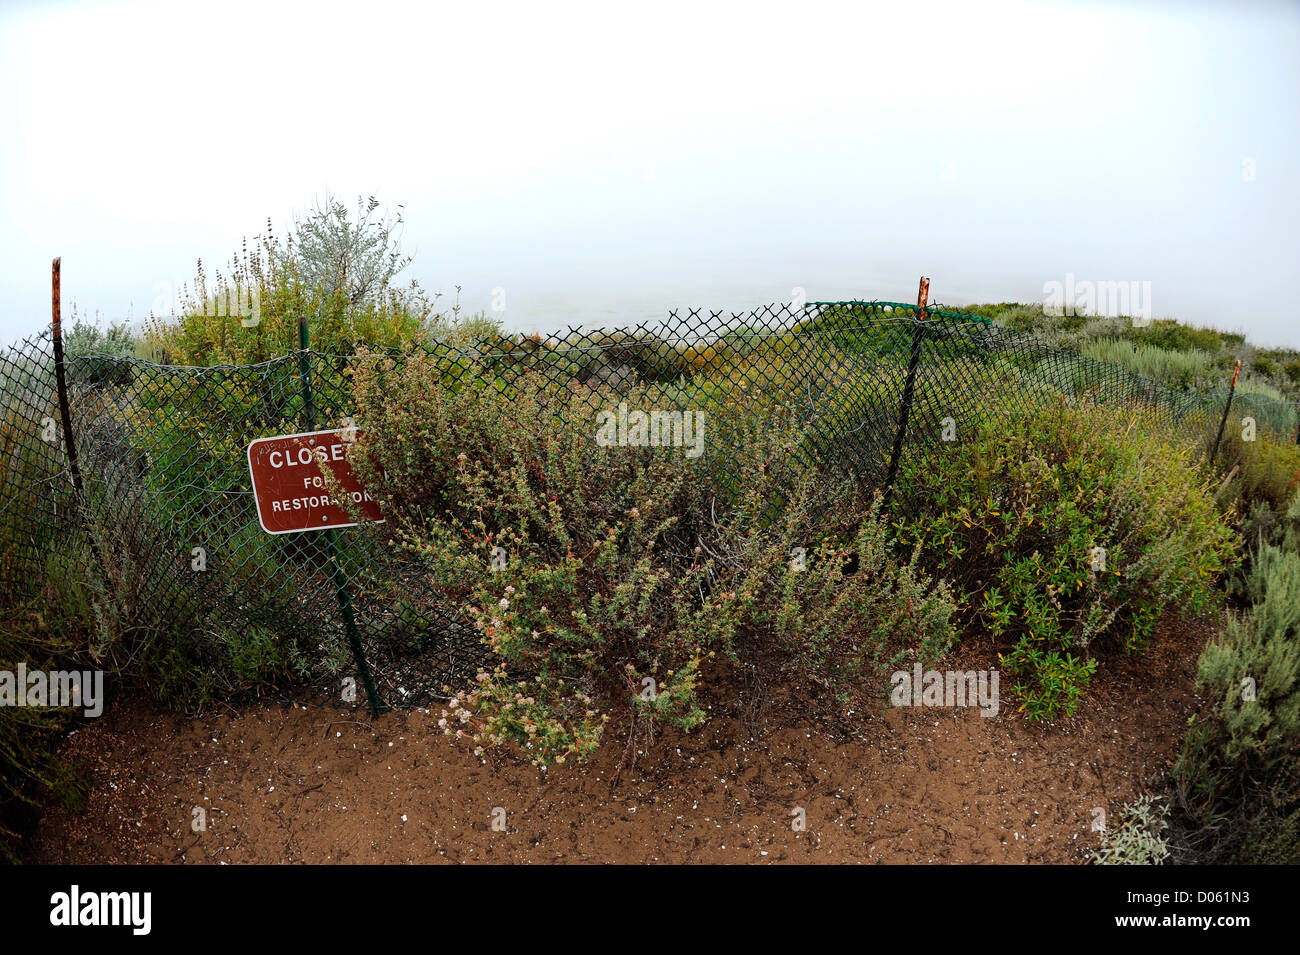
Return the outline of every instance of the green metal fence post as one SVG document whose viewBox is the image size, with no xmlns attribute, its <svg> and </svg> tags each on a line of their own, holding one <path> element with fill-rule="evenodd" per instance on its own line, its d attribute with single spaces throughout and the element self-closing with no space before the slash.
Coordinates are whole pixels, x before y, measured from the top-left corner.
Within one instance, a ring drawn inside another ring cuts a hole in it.
<svg viewBox="0 0 1300 955">
<path fill-rule="evenodd" d="M 884 483 L 883 500 L 888 503 L 896 476 L 914 396 L 915 380 L 922 350 L 922 343 L 925 332 L 926 308 L 928 303 L 929 277 L 921 277 L 919 286 L 917 310 L 913 325 L 908 369 L 900 406 L 899 421 Z"/>
<path fill-rule="evenodd" d="M 331 528 L 323 531 L 333 587 L 342 616 L 345 632 L 353 658 L 364 687 L 372 716 L 378 716 L 383 707 L 376 690 L 356 625 L 354 610 L 344 574 L 338 559 L 335 531 Z M 308 326 L 305 316 L 299 318 L 299 365 L 304 406 L 303 413 L 307 431 L 314 431 L 316 427 L 314 400 L 312 392 Z"/>
</svg>

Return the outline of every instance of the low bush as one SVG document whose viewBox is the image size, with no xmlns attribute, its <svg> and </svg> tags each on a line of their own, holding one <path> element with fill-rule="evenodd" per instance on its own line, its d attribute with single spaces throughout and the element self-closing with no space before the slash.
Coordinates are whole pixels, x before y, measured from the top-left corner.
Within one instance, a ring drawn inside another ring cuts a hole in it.
<svg viewBox="0 0 1300 955">
<path fill-rule="evenodd" d="M 60 493 L 57 514 L 64 518 L 56 523 L 44 554 L 44 567 L 20 588 L 7 567 L 0 567 L 6 586 L 0 588 L 0 671 L 15 672 L 21 662 L 29 671 L 79 667 L 84 663 L 84 650 L 97 626 L 96 606 L 84 583 L 85 566 L 66 544 L 70 523 L 66 518 L 71 493 Z M 66 733 L 79 717 L 74 710 L 0 705 L 0 862 L 22 862 L 25 837 L 41 804 L 53 798 L 75 807 L 84 799 L 85 782 L 72 767 L 60 759 L 57 751 Z"/>
<path fill-rule="evenodd" d="M 227 584 L 239 574 L 191 573 L 188 545 L 165 547 L 170 537 L 156 524 L 142 495 L 105 469 L 87 491 L 96 506 L 80 508 L 80 521 L 70 521 L 47 554 L 40 592 L 32 602 L 33 610 L 69 643 L 68 657 L 79 666 L 94 666 L 121 683 L 143 688 L 168 706 L 187 711 L 218 697 L 262 691 L 291 677 L 290 657 L 299 636 L 278 617 L 262 593 L 241 595 L 241 600 L 266 614 L 247 614 L 225 629 L 209 619 L 213 609 L 231 603 Z M 264 627 L 247 625 L 253 617 L 268 624 Z"/>
<path fill-rule="evenodd" d="M 1173 388 L 1188 389 L 1206 383 L 1211 366 L 1211 355 L 1199 350 L 1170 350 L 1151 345 L 1137 345 L 1124 339 L 1099 338 L 1084 342 L 1079 351 L 1085 356 L 1121 365 L 1135 374 Z"/>
<path fill-rule="evenodd" d="M 88 383 L 123 384 L 130 381 L 130 363 L 114 360 L 134 357 L 137 344 L 128 325 L 124 323 L 110 323 L 106 328 L 77 319 L 64 336 L 64 351 L 77 376 Z"/>
<path fill-rule="evenodd" d="M 645 392 L 573 383 L 565 393 L 528 374 L 506 395 L 492 386 L 441 390 L 437 363 L 420 353 L 401 358 L 364 356 L 355 370 L 357 418 L 362 432 L 353 458 L 389 519 L 379 532 L 425 563 L 435 591 L 474 623 L 493 659 L 470 690 L 453 693 L 445 728 L 480 745 L 515 745 L 539 764 L 584 756 L 600 743 L 608 720 L 618 717 L 628 748 L 657 726 L 695 727 L 705 719 L 717 669 L 751 668 L 768 684 L 797 676 L 835 704 L 884 699 L 885 671 L 917 658 L 934 658 L 950 645 L 953 605 L 946 588 L 893 556 L 890 538 L 876 510 L 855 486 L 792 464 L 801 434 L 793 424 L 739 395 L 705 410 L 707 453 L 694 458 L 682 446 L 602 447 L 595 442 L 597 408 L 645 407 Z M 742 488 L 721 480 L 724 471 L 749 476 Z M 857 572 L 845 572 L 845 554 L 857 553 Z"/>
<path fill-rule="evenodd" d="M 1096 666 L 1086 658 L 1101 643 L 1132 652 L 1146 649 L 1160 616 L 1170 608 L 1196 613 L 1216 603 L 1215 578 L 1236 563 L 1236 546 L 1190 451 L 1163 443 L 1128 413 L 1116 409 L 1057 406 L 1036 412 L 988 415 L 963 441 L 932 444 L 907 457 L 900 471 L 895 519 L 903 542 L 921 546 L 930 570 L 949 579 L 969 605 L 968 626 L 991 634 L 1005 649 L 1002 662 L 1017 678 L 1022 711 L 1032 718 L 1072 713 Z"/>
<path fill-rule="evenodd" d="M 1103 831 L 1101 847 L 1090 854 L 1089 858 L 1094 864 L 1113 865 L 1151 865 L 1163 863 L 1170 855 L 1167 833 L 1169 808 L 1157 797 L 1144 795 L 1125 807 L 1121 823 L 1117 827 Z"/>
<path fill-rule="evenodd" d="M 1193 717 L 1172 774 L 1176 796 L 1179 861 L 1269 863 L 1295 862 L 1300 856 L 1300 494 L 1270 537 L 1281 545 L 1265 542 L 1257 551 L 1245 586 L 1250 609 L 1231 619 L 1222 634 L 1203 651 L 1198 668 L 1198 685 L 1212 693 L 1211 711 Z"/>
<path fill-rule="evenodd" d="M 1224 755 L 1229 761 L 1248 756 L 1265 765 L 1285 755 L 1300 735 L 1300 554 L 1265 544 L 1259 551 L 1247 586 L 1252 610 L 1244 617 L 1233 616 L 1219 641 L 1207 645 L 1199 664 L 1199 683 L 1217 689 L 1222 694 L 1215 710 L 1224 723 Z"/>
<path fill-rule="evenodd" d="M 1280 389 L 1267 382 L 1253 379 L 1244 379 L 1239 381 L 1236 391 L 1239 395 L 1246 396 L 1255 395 L 1276 402 L 1282 402 L 1286 400 L 1285 396 Z"/>
<path fill-rule="evenodd" d="M 23 861 L 24 849 L 23 837 L 42 801 L 53 796 L 68 805 L 78 806 L 84 801 L 85 783 L 72 768 L 57 756 L 58 745 L 74 717 L 72 711 L 48 708 L 0 705 L 0 861 L 11 863 Z M 50 626 L 59 622 L 45 619 L 38 613 L 0 600 L 0 671 L 14 672 L 20 661 L 30 669 L 50 669 L 52 661 L 62 658 L 68 649 L 66 638 Z"/>
<path fill-rule="evenodd" d="M 965 306 L 962 310 L 967 313 L 990 319 L 1006 330 L 1013 333 L 1035 332 L 1044 325 L 1046 318 L 1041 304 L 1000 303 L 978 306 Z M 1073 316 L 1062 316 L 1063 320 Z"/>
<path fill-rule="evenodd" d="M 1237 515 L 1248 515 L 1256 507 L 1264 507 L 1278 513 L 1284 512 L 1300 485 L 1300 445 L 1282 444 L 1258 438 L 1252 441 L 1244 441 L 1239 430 L 1226 430 L 1215 465 L 1224 477 L 1216 495 L 1223 507 L 1233 509 Z"/>
<path fill-rule="evenodd" d="M 1172 319 L 1156 319 L 1142 326 L 1132 327 L 1126 335 L 1136 343 L 1173 351 L 1192 352 L 1198 351 L 1216 354 L 1243 345 L 1246 339 L 1243 334 L 1208 328 L 1193 327 Z"/>
<path fill-rule="evenodd" d="M 272 685 L 288 676 L 292 668 L 287 651 L 278 635 L 267 629 L 256 626 L 229 631 L 224 636 L 224 643 L 228 649 L 230 669 L 243 688 L 254 689 Z"/>
</svg>

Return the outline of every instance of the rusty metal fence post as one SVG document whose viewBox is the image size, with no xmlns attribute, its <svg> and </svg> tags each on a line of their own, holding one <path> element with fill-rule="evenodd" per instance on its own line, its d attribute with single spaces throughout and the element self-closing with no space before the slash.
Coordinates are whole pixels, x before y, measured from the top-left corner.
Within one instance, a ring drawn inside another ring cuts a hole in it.
<svg viewBox="0 0 1300 955">
<path fill-rule="evenodd" d="M 70 408 L 67 389 L 61 315 L 61 257 L 56 257 L 52 264 L 52 332 L 57 396 L 64 439 L 64 445 L 72 482 L 79 496 L 82 492 L 83 484 L 76 449 L 71 427 Z"/>
<path fill-rule="evenodd" d="M 900 405 L 899 420 L 884 482 L 883 499 L 887 503 L 892 492 L 902 451 L 915 390 L 915 381 L 921 356 L 927 315 L 926 308 L 928 304 L 929 277 L 922 277 L 919 284 L 917 309 L 913 322 L 908 368 Z"/>
<path fill-rule="evenodd" d="M 1210 463 L 1214 462 L 1217 456 L 1235 393 L 1235 388 L 1237 383 L 1241 365 L 1240 359 L 1238 359 L 1235 366 L 1228 397 L 1225 406 L 1216 438 L 1210 454 Z"/>
<path fill-rule="evenodd" d="M 103 560 L 94 535 L 82 511 L 85 501 L 83 480 L 71 423 L 61 312 L 61 257 L 55 257 L 52 263 L 52 333 L 57 397 L 63 436 L 63 443 L 71 479 L 74 488 L 77 513 L 86 525 L 86 536 L 91 554 L 97 566 L 103 568 Z"/>
</svg>

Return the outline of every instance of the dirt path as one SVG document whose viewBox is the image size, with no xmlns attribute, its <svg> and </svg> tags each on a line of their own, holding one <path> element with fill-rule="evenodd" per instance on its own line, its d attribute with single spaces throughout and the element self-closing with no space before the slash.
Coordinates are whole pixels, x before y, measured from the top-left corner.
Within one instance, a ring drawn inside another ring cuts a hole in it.
<svg viewBox="0 0 1300 955">
<path fill-rule="evenodd" d="M 504 754 L 481 759 L 437 730 L 438 710 L 387 713 L 371 725 L 355 711 L 283 705 L 256 706 L 195 718 L 181 717 L 142 703 L 119 705 L 68 741 L 66 754 L 86 768 L 94 784 L 85 810 L 50 809 L 35 836 L 36 861 L 78 863 L 473 862 L 1078 862 L 1098 838 L 1088 829 L 1098 805 L 1111 817 L 1172 759 L 1196 701 L 1192 693 L 1193 662 L 1209 631 L 1205 625 L 1181 625 L 1174 634 L 1166 630 L 1148 657 L 1112 661 L 1075 719 L 1053 725 L 1027 725 L 1005 704 L 998 718 L 981 718 L 976 710 L 894 709 L 870 718 L 857 738 L 837 740 L 813 726 L 785 726 L 747 744 L 734 718 L 721 713 L 695 734 L 665 734 L 611 792 L 608 780 L 618 759 L 613 745 L 586 766 L 563 765 L 543 772 Z M 194 807 L 203 808 L 208 829 L 192 832 Z M 504 811 L 504 832 L 492 828 L 496 807 Z M 796 809 L 803 809 L 806 829 L 793 829 Z"/>
</svg>

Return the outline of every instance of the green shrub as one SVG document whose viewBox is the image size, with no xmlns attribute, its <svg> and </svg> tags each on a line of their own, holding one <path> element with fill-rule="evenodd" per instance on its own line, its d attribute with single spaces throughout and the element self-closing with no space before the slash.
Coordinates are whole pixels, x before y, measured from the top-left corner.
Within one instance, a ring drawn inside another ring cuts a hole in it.
<svg viewBox="0 0 1300 955">
<path fill-rule="evenodd" d="M 1023 635 L 1010 652 L 1001 657 L 1004 666 L 1020 678 L 1012 688 L 1021 700 L 1021 710 L 1029 720 L 1050 719 L 1061 711 L 1067 716 L 1074 716 L 1080 698 L 1096 671 L 1097 661 L 1077 659 L 1067 651 L 1063 654 L 1055 650 L 1040 650 L 1033 636 Z"/>
<path fill-rule="evenodd" d="M 65 734 L 77 718 L 75 710 L 18 706 L 0 706 L 0 861 L 15 863 L 24 860 L 24 836 L 35 820 L 38 807 L 50 797 L 75 808 L 84 802 L 86 783 L 71 766 L 62 761 L 56 752 Z M 24 599 L 10 587 L 0 592 L 0 670 L 13 672 L 21 661 L 29 669 L 58 670 L 76 659 L 76 648 L 95 627 L 95 609 L 79 580 L 83 569 L 67 546 L 47 554 L 44 575 L 39 575 L 32 597 Z"/>
<path fill-rule="evenodd" d="M 683 351 L 671 342 L 642 331 L 633 332 L 614 330 L 599 333 L 594 337 L 595 350 L 587 351 L 587 357 L 593 364 L 580 375 L 585 380 L 595 375 L 617 375 L 620 369 L 628 369 L 636 375 L 636 380 L 642 382 L 672 382 L 692 370 L 684 358 Z"/>
<path fill-rule="evenodd" d="M 50 795 L 67 805 L 78 806 L 84 801 L 85 783 L 71 767 L 58 758 L 57 749 L 73 717 L 73 711 L 25 706 L 0 706 L 0 860 L 10 863 L 23 861 L 23 835 L 34 820 L 36 809 Z M 14 671 L 20 661 L 31 669 L 50 669 L 53 661 L 63 659 L 69 648 L 59 621 L 47 619 L 0 599 L 0 670 Z"/>
<path fill-rule="evenodd" d="M 381 632 L 381 641 L 399 653 L 414 653 L 424 649 L 430 640 L 435 639 L 442 628 L 442 623 L 434 614 L 420 609 L 415 602 L 408 598 L 401 598 L 396 602 L 389 621 Z"/>
<path fill-rule="evenodd" d="M 223 635 L 229 656 L 229 664 L 233 673 L 245 688 L 260 689 L 272 686 L 286 677 L 291 670 L 288 654 L 279 637 L 272 631 L 257 627 L 248 627 L 228 631 Z"/>
<path fill-rule="evenodd" d="M 1121 365 L 1135 374 L 1158 382 L 1169 387 L 1187 389 L 1206 383 L 1211 365 L 1211 355 L 1201 350 L 1177 351 L 1150 345 L 1138 345 L 1123 339 L 1095 339 L 1082 343 L 1080 353 L 1088 357 Z"/>
<path fill-rule="evenodd" d="M 64 349 L 72 372 L 81 380 L 91 383 L 125 384 L 131 380 L 131 365 L 127 362 L 113 360 L 134 357 L 136 342 L 126 323 L 111 323 L 105 328 L 77 320 L 64 336 Z"/>
<path fill-rule="evenodd" d="M 1043 327 L 1047 318 L 1041 304 L 1002 303 L 981 305 L 965 306 L 960 310 L 966 313 L 991 320 L 1010 333 L 1024 333 L 1036 331 Z"/>
<path fill-rule="evenodd" d="M 953 582 L 970 606 L 969 626 L 984 628 L 1009 649 L 1002 660 L 1019 681 L 1023 712 L 1032 717 L 1050 717 L 1062 709 L 1070 713 L 1093 671 L 1092 662 L 1075 656 L 1090 653 L 1099 639 L 1130 652 L 1145 650 L 1160 616 L 1171 608 L 1196 613 L 1216 602 L 1215 578 L 1235 563 L 1236 551 L 1230 531 L 1217 511 L 1191 451 L 1165 444 L 1141 426 L 1136 414 L 1111 408 L 1070 408 L 1063 405 L 1037 412 L 990 415 L 963 442 L 933 445 L 906 458 L 900 470 L 896 519 L 902 541 L 920 545 L 930 568 Z"/>
<path fill-rule="evenodd" d="M 1143 795 L 1124 808 L 1122 822 L 1117 828 L 1103 831 L 1101 847 L 1089 854 L 1090 862 L 1105 865 L 1153 865 L 1162 863 L 1171 855 L 1167 837 L 1169 808 L 1159 798 Z"/>
<path fill-rule="evenodd" d="M 225 695 L 229 695 L 232 688 L 219 682 L 217 672 L 207 661 L 201 660 L 195 651 L 190 632 L 183 630 L 165 630 L 146 642 L 142 652 L 139 666 L 129 674 L 130 678 L 141 682 L 155 698 L 164 704 L 180 711 L 192 711 Z"/>
<path fill-rule="evenodd" d="M 1222 634 L 1202 651 L 1198 669 L 1198 685 L 1213 694 L 1210 714 L 1192 718 L 1172 774 L 1177 799 L 1181 854 L 1187 861 L 1273 863 L 1300 859 L 1300 494 L 1272 536 L 1281 546 L 1266 542 L 1259 547 L 1246 582 L 1249 611 L 1231 619 Z"/>
<path fill-rule="evenodd" d="M 1287 400 L 1280 389 L 1268 383 L 1252 379 L 1244 378 L 1238 382 L 1236 392 L 1241 395 L 1257 395 L 1278 402 Z"/>
<path fill-rule="evenodd" d="M 481 312 L 462 316 L 458 305 L 451 310 L 451 314 L 440 323 L 432 326 L 429 333 L 431 343 L 439 343 L 455 346 L 474 346 L 492 339 L 501 333 L 501 322 Z"/>
<path fill-rule="evenodd" d="M 1246 756 L 1265 767 L 1291 754 L 1300 736 L 1300 553 L 1265 544 L 1258 552 L 1246 587 L 1251 609 L 1247 616 L 1232 618 L 1220 639 L 1207 646 L 1199 663 L 1198 683 L 1216 690 L 1220 698 L 1215 711 L 1224 729 L 1223 754 L 1230 762 Z"/>
<path fill-rule="evenodd" d="M 330 200 L 299 221 L 283 239 L 269 229 L 233 258 L 226 275 L 218 273 L 210 284 L 202 262 L 179 315 L 152 317 L 144 337 L 147 351 L 174 364 L 199 366 L 256 363 L 286 355 L 299 348 L 298 321 L 306 316 L 312 349 L 322 353 L 350 355 L 359 344 L 394 347 L 442 336 L 450 330 L 447 317 L 434 312 L 434 300 L 415 283 L 399 286 L 397 278 L 411 260 L 401 253 L 398 240 L 400 221 L 374 215 L 377 203 L 360 203 L 354 218 L 343 204 Z"/>
<path fill-rule="evenodd" d="M 178 565 L 188 569 L 189 545 L 180 546 L 155 520 L 150 507 L 167 498 L 161 494 L 148 503 L 127 469 L 101 466 L 86 489 L 93 506 L 81 508 L 84 526 L 71 525 L 48 555 L 39 608 L 44 618 L 57 621 L 57 629 L 84 648 L 77 654 L 127 684 L 143 687 L 162 702 L 180 709 L 192 709 L 218 696 L 263 689 L 288 675 L 286 626 L 265 592 L 273 565 L 249 582 L 250 592 L 238 598 L 258 607 L 266 627 L 235 627 L 225 634 L 208 625 L 207 614 L 232 597 L 226 586 L 249 578 L 244 568 L 236 566 L 224 577 L 213 572 L 176 577 Z M 240 560 L 237 536 L 220 559 Z M 283 547 L 285 541 L 262 534 L 252 540 Z M 271 625 L 280 624 L 280 634 L 272 637 Z"/>
<path fill-rule="evenodd" d="M 1284 511 L 1300 485 L 1300 445 L 1281 444 L 1258 437 L 1253 441 L 1242 441 L 1240 431 L 1229 428 L 1225 434 L 1216 463 L 1226 482 L 1216 494 L 1224 507 L 1233 506 L 1238 514 L 1248 514 L 1255 506 L 1264 505 L 1276 511 Z"/>
<path fill-rule="evenodd" d="M 1256 355 L 1251 366 L 1255 372 L 1267 378 L 1271 378 L 1275 376 L 1279 373 L 1279 367 L 1275 361 L 1261 353 Z"/>
<path fill-rule="evenodd" d="M 703 699 L 720 688 L 706 681 L 717 666 L 755 669 L 768 681 L 794 673 L 836 700 L 883 698 L 885 670 L 909 659 L 940 654 L 952 640 L 948 591 L 893 557 L 886 529 L 857 488 L 792 464 L 801 433 L 762 404 L 737 394 L 707 411 L 707 453 L 695 459 L 678 447 L 600 447 L 595 441 L 595 409 L 649 404 L 645 390 L 617 391 L 606 383 L 556 390 L 536 375 L 524 375 L 507 395 L 488 385 L 469 385 L 452 394 L 441 388 L 438 363 L 421 353 L 398 359 L 363 355 L 354 372 L 360 438 L 353 459 L 389 518 L 379 533 L 424 562 L 432 588 L 474 624 L 496 662 L 484 668 L 472 689 L 455 693 L 444 726 L 483 745 L 514 745 L 539 764 L 587 755 L 600 743 L 608 719 L 620 717 L 629 746 L 657 726 L 696 727 L 706 716 Z M 750 477 L 743 487 L 727 486 L 720 476 L 737 470 Z M 845 554 L 857 552 L 860 572 L 845 573 Z M 801 569 L 791 557 L 797 546 L 807 554 Z"/>
<path fill-rule="evenodd" d="M 1126 336 L 1136 343 L 1154 346 L 1166 350 L 1190 352 L 1200 351 L 1217 354 L 1224 350 L 1243 345 L 1245 340 L 1244 335 L 1220 331 L 1216 329 L 1192 327 L 1171 319 L 1156 319 L 1144 326 L 1131 328 Z"/>
</svg>

